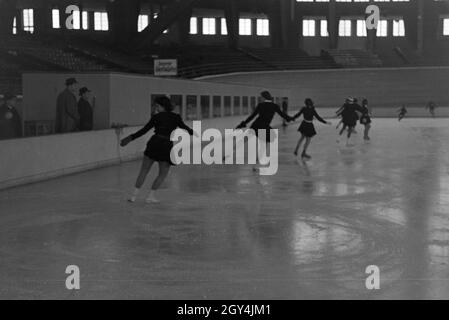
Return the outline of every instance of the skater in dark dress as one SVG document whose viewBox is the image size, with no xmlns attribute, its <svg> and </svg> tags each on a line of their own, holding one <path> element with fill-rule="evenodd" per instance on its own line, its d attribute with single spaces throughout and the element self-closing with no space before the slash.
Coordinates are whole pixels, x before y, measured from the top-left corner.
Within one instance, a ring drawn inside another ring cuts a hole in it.
<svg viewBox="0 0 449 320">
<path fill-rule="evenodd" d="M 298 130 L 302 135 L 298 143 L 294 153 L 297 157 L 300 148 L 305 139 L 305 144 L 304 149 L 302 153 L 302 159 L 311 159 L 311 156 L 307 155 L 307 150 L 311 143 L 311 139 L 317 134 L 313 122 L 314 118 L 323 123 L 331 126 L 331 123 L 326 121 L 318 115 L 315 109 L 313 101 L 310 99 L 305 99 L 305 107 L 302 108 L 298 114 L 294 116 L 294 119 L 298 119 L 302 114 L 304 119 Z"/>
<path fill-rule="evenodd" d="M 367 99 L 363 99 L 361 108 L 362 112 L 362 115 L 360 119 L 360 123 L 365 127 L 364 134 L 364 140 L 366 141 L 370 141 L 369 132 L 371 128 L 371 123 L 372 123 L 370 110 L 368 106 L 368 101 Z"/>
<path fill-rule="evenodd" d="M 398 120 L 399 122 L 405 117 L 408 112 L 404 104 L 401 109 L 398 110 L 399 114 L 398 116 Z"/>
<path fill-rule="evenodd" d="M 437 105 L 432 101 L 431 101 L 426 105 L 426 109 L 428 109 L 430 114 L 431 114 L 432 118 L 435 118 L 436 117 L 435 110 L 437 107 Z"/>
<path fill-rule="evenodd" d="M 236 128 L 241 129 L 246 128 L 248 124 L 254 120 L 250 128 L 254 131 L 259 140 L 263 138 L 259 136 L 261 131 L 265 131 L 266 144 L 268 144 L 273 141 L 276 137 L 272 136 L 271 129 L 271 123 L 276 113 L 284 119 L 288 121 L 293 121 L 293 118 L 288 115 L 281 110 L 280 106 L 274 103 L 274 99 L 268 91 L 261 92 L 261 97 L 263 98 L 263 102 L 259 104 L 251 115 Z M 258 159 L 260 154 L 264 154 L 265 150 L 261 150 L 261 146 L 265 144 L 259 144 L 259 148 Z M 254 167 L 254 171 L 258 171 L 258 167 Z"/>
<path fill-rule="evenodd" d="M 342 117 L 343 127 L 340 132 L 340 137 L 346 130 L 348 131 L 347 136 L 347 145 L 349 145 L 349 140 L 352 134 L 355 130 L 355 128 L 359 119 L 357 112 L 363 113 L 362 109 L 359 105 L 355 104 L 353 98 L 347 98 L 345 105 L 341 109 L 339 114 Z"/>
<path fill-rule="evenodd" d="M 154 182 L 150 193 L 147 199 L 146 203 L 156 203 L 160 202 L 155 198 L 155 193 L 161 186 L 169 172 L 170 168 L 173 164 L 171 160 L 171 151 L 173 147 L 173 143 L 170 139 L 172 132 L 178 128 L 188 131 L 190 135 L 194 134 L 193 130 L 184 123 L 180 115 L 173 112 L 174 108 L 169 98 L 165 97 L 159 97 L 154 102 L 164 110 L 153 116 L 147 125 L 139 131 L 122 140 L 121 146 L 124 147 L 133 141 L 141 137 L 154 128 L 155 133 L 150 140 L 144 153 L 144 158 L 138 178 L 135 185 L 135 190 L 132 196 L 128 201 L 135 202 L 149 172 L 155 162 L 159 162 L 159 174 Z"/>
</svg>

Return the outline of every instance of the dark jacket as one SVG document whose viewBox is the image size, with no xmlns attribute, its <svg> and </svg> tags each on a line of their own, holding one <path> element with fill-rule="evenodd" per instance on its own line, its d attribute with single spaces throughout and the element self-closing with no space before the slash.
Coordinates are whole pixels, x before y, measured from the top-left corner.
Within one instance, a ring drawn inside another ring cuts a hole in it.
<svg viewBox="0 0 449 320">
<path fill-rule="evenodd" d="M 4 103 L 0 108 L 0 139 L 9 139 L 22 137 L 22 121 L 20 116 L 16 109 L 11 107 L 6 106 Z"/>
<path fill-rule="evenodd" d="M 285 113 L 281 109 L 278 105 L 271 102 L 263 102 L 258 105 L 252 115 L 241 124 L 246 125 L 252 121 L 257 117 L 257 118 L 252 124 L 251 128 L 256 129 L 269 129 L 272 121 L 276 113 L 286 120 L 288 121 L 292 119 Z"/>
<path fill-rule="evenodd" d="M 75 95 L 67 89 L 58 96 L 57 101 L 56 120 L 55 127 L 56 133 L 65 133 L 77 131 L 79 127 L 78 103 Z"/>
<path fill-rule="evenodd" d="M 82 131 L 89 131 L 93 130 L 93 109 L 89 101 L 85 100 L 86 99 L 81 98 L 78 103 L 78 111 L 80 120 L 79 129 Z"/>
</svg>

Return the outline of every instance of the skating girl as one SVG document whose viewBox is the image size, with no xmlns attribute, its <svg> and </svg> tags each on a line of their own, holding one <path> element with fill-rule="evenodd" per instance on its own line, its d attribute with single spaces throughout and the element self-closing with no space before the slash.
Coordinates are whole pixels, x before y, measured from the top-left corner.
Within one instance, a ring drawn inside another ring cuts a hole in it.
<svg viewBox="0 0 449 320">
<path fill-rule="evenodd" d="M 399 122 L 405 117 L 408 112 L 404 104 L 401 109 L 398 110 L 399 114 L 398 119 Z"/>
<path fill-rule="evenodd" d="M 317 134 L 313 122 L 314 117 L 319 121 L 327 125 L 331 125 L 331 123 L 326 121 L 319 116 L 315 109 L 313 101 L 310 99 L 305 99 L 305 107 L 303 107 L 297 115 L 295 115 L 294 119 L 299 118 L 302 114 L 304 119 L 298 131 L 301 132 L 302 136 L 300 139 L 294 152 L 295 156 L 299 156 L 298 155 L 299 150 L 305 139 L 305 144 L 304 149 L 302 153 L 302 159 L 311 159 L 311 156 L 307 155 L 307 150 L 310 145 L 312 137 L 313 137 Z"/>
<path fill-rule="evenodd" d="M 353 98 L 348 98 L 345 104 L 342 108 L 341 114 L 343 123 L 343 127 L 340 132 L 340 137 L 346 130 L 348 131 L 347 136 L 347 145 L 349 145 L 349 140 L 352 134 L 355 130 L 356 125 L 359 118 L 357 111 L 361 113 L 363 113 L 360 106 L 356 105 Z"/>
<path fill-rule="evenodd" d="M 294 120 L 288 115 L 281 110 L 280 106 L 274 103 L 274 99 L 268 91 L 265 91 L 260 94 L 264 101 L 258 105 L 253 113 L 244 121 L 236 129 L 241 129 L 246 128 L 247 125 L 257 117 L 257 118 L 252 124 L 250 128 L 254 130 L 256 135 L 259 139 L 259 130 L 266 130 L 266 142 L 270 143 L 274 137 L 271 137 L 271 123 L 276 113 L 289 122 Z M 259 146 L 259 154 L 264 154 L 265 150 L 260 150 L 260 144 Z M 258 171 L 258 167 L 253 167 L 254 171 Z"/>
<path fill-rule="evenodd" d="M 427 104 L 426 109 L 428 109 L 433 119 L 434 117 L 435 119 L 436 114 L 435 116 L 435 110 L 437 107 L 437 105 L 432 101 L 431 101 Z"/>
<path fill-rule="evenodd" d="M 121 146 L 124 147 L 133 141 L 141 137 L 155 127 L 155 133 L 150 140 L 144 153 L 144 158 L 138 178 L 135 185 L 135 190 L 128 202 L 135 202 L 149 172 L 156 161 L 159 165 L 159 174 L 154 182 L 150 193 L 146 201 L 148 203 L 156 203 L 160 202 L 155 198 L 155 193 L 161 186 L 167 176 L 172 165 L 170 154 L 173 147 L 173 143 L 170 139 L 172 132 L 178 128 L 188 131 L 190 135 L 194 134 L 193 130 L 184 123 L 180 115 L 174 113 L 170 99 L 166 97 L 159 97 L 154 102 L 164 110 L 153 116 L 149 122 L 144 128 L 122 140 Z"/>
<path fill-rule="evenodd" d="M 360 123 L 365 126 L 364 135 L 364 139 L 365 141 L 369 141 L 370 140 L 369 133 L 371 126 L 372 121 L 371 118 L 371 113 L 368 106 L 368 101 L 367 99 L 363 99 L 361 109 L 363 111 L 360 119 Z"/>
</svg>

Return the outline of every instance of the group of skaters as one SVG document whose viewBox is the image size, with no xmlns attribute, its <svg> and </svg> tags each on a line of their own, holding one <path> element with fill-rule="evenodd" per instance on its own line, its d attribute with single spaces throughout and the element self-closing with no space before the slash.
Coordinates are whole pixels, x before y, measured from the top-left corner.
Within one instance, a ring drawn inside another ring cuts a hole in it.
<svg viewBox="0 0 449 320">
<path fill-rule="evenodd" d="M 156 192 L 161 186 L 173 165 L 171 158 L 171 151 L 173 147 L 173 143 L 170 138 L 173 131 L 179 128 L 185 130 L 191 135 L 197 134 L 185 124 L 180 115 L 173 112 L 174 106 L 168 97 L 158 97 L 154 102 L 162 111 L 153 116 L 147 124 L 139 131 L 125 138 L 121 142 L 122 147 L 143 136 L 154 128 L 154 134 L 148 142 L 139 174 L 136 182 L 134 191 L 128 201 L 135 202 L 139 195 L 142 187 L 153 165 L 157 162 L 159 166 L 159 173 L 152 185 L 151 190 L 146 202 L 152 204 L 160 202 L 156 197 Z M 262 100 L 249 117 L 238 125 L 236 129 L 244 129 L 251 123 L 250 127 L 258 139 L 266 139 L 267 144 L 273 140 L 271 124 L 276 113 L 288 122 L 292 122 L 303 116 L 301 124 L 298 130 L 301 135 L 294 153 L 298 157 L 300 148 L 304 144 L 303 150 L 301 154 L 302 159 L 308 160 L 312 157 L 306 153 L 313 137 L 317 134 L 314 124 L 314 119 L 331 126 L 331 122 L 324 120 L 317 112 L 313 101 L 309 98 L 305 100 L 305 105 L 295 116 L 291 116 L 282 110 L 280 106 L 274 103 L 274 97 L 267 91 L 263 91 L 261 95 Z M 365 127 L 365 140 L 369 140 L 369 132 L 371 125 L 371 114 L 368 107 L 368 99 L 363 99 L 361 106 L 356 99 L 350 97 L 337 112 L 337 116 L 341 118 L 341 123 L 343 127 L 340 131 L 340 136 L 347 132 L 348 141 L 355 130 L 358 121 Z M 265 130 L 265 135 L 259 134 Z M 255 172 L 259 168 L 255 167 Z"/>
</svg>

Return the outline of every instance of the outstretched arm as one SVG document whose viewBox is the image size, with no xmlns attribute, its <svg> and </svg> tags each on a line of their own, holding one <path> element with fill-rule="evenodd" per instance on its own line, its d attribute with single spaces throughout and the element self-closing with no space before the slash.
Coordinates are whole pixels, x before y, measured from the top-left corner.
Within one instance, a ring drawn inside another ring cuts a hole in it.
<svg viewBox="0 0 449 320">
<path fill-rule="evenodd" d="M 280 115 L 281 117 L 287 121 L 293 121 L 294 119 L 295 118 L 291 117 L 287 114 L 282 111 L 279 105 L 276 105 L 276 113 Z"/>
<path fill-rule="evenodd" d="M 244 121 L 240 123 L 240 124 L 237 128 L 239 129 L 244 128 L 248 125 L 247 124 L 254 120 L 257 115 L 259 114 L 260 110 L 259 106 L 257 106 L 253 113 Z"/>
<path fill-rule="evenodd" d="M 336 114 L 337 116 L 341 116 L 341 115 L 345 108 L 345 105 L 341 106 L 343 107 L 339 107 L 341 108 L 337 110 Z"/>
<path fill-rule="evenodd" d="M 194 135 L 194 131 L 190 127 L 185 124 L 181 117 L 182 116 L 179 116 L 178 123 L 178 127 L 187 131 L 191 136 Z"/>
<path fill-rule="evenodd" d="M 314 111 L 314 116 L 316 119 L 324 124 L 328 124 L 328 122 L 321 117 L 320 116 L 316 111 L 315 109 Z"/>
<path fill-rule="evenodd" d="M 304 108 L 300 108 L 302 109 L 293 117 L 295 120 L 300 117 L 303 113 L 304 112 Z"/>
<path fill-rule="evenodd" d="M 123 147 L 127 145 L 131 142 L 141 137 L 147 133 L 152 129 L 154 128 L 155 124 L 154 118 L 152 118 L 142 129 L 135 133 L 125 138 L 121 141 L 121 146 Z"/>
</svg>

